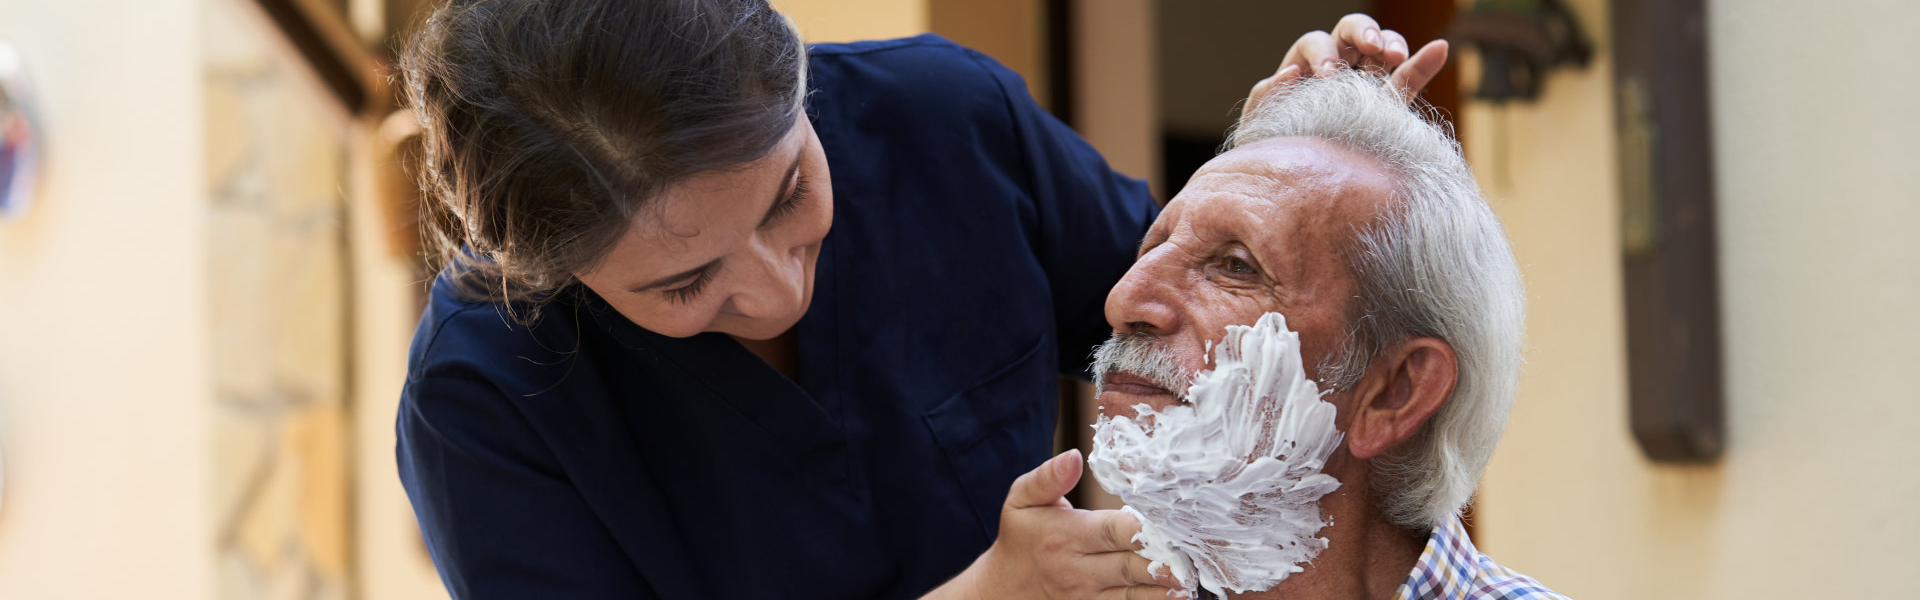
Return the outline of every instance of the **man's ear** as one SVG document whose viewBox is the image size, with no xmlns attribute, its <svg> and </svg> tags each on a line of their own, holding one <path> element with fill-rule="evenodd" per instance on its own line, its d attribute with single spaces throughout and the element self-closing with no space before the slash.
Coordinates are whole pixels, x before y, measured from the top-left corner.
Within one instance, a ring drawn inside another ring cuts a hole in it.
<svg viewBox="0 0 1920 600">
<path fill-rule="evenodd" d="M 1449 397 L 1457 379 L 1457 359 L 1450 345 L 1440 339 L 1429 337 L 1416 337 L 1398 345 L 1381 357 L 1356 391 L 1354 406 L 1356 413 L 1346 433 L 1350 453 L 1356 458 L 1367 459 L 1381 454 L 1412 437 Z"/>
</svg>

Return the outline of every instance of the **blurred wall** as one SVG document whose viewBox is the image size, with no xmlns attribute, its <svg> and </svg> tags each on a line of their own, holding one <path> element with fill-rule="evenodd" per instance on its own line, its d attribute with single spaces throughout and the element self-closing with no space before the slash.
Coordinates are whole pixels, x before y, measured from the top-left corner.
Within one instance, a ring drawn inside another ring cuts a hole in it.
<svg viewBox="0 0 1920 600">
<path fill-rule="evenodd" d="M 1045 1 L 1041 0 L 773 0 L 773 5 L 796 23 L 808 43 L 848 42 L 897 38 L 933 32 L 993 57 L 1026 78 L 1030 92 L 1044 106 L 1048 104 Z"/>
<path fill-rule="evenodd" d="M 1042 107 L 1051 107 L 1048 82 L 1047 9 L 1045 0 L 927 0 L 927 29 L 992 57 L 1024 76 L 1030 93 Z"/>
<path fill-rule="evenodd" d="M 929 20 L 928 0 L 772 0 L 772 4 L 796 23 L 808 42 L 842 42 L 912 36 L 927 31 Z"/>
<path fill-rule="evenodd" d="M 213 596 L 209 348 L 206 288 L 201 60 L 196 35 L 199 0 L 0 0 L 0 39 L 14 44 L 37 80 L 47 145 L 45 177 L 37 205 L 18 222 L 0 223 L 0 453 L 4 453 L 4 498 L 0 498 L 0 598 L 205 598 Z"/>
<path fill-rule="evenodd" d="M 412 151 L 407 140 L 418 131 L 411 112 L 397 112 L 374 128 L 358 129 L 349 141 L 355 156 L 367 157 L 351 164 L 353 193 L 347 199 L 350 269 L 354 275 L 351 299 L 353 352 L 351 356 L 354 446 L 354 566 L 360 600 L 429 600 L 449 597 L 429 556 L 410 505 L 397 475 L 395 422 L 400 392 L 405 380 L 409 347 L 427 289 L 427 279 L 416 246 L 417 223 L 406 216 L 415 209 L 417 187 L 400 166 L 402 152 Z"/>
<path fill-rule="evenodd" d="M 1877 33 L 1865 24 L 1920 22 L 1920 4 L 1871 0 L 1710 2 L 1708 24 L 1714 117 L 1729 446 L 1723 461 L 1708 466 L 1662 466 L 1645 461 L 1628 432 L 1612 112 L 1605 1 L 1570 2 L 1599 45 L 1600 59 L 1585 71 L 1556 73 L 1538 104 L 1469 107 L 1463 134 L 1484 188 L 1505 220 L 1530 288 L 1528 359 L 1512 420 L 1482 488 L 1479 524 L 1483 550 L 1567 594 L 1584 598 L 1748 598 L 1901 597 L 1910 593 L 1900 577 L 1919 556 L 1920 518 L 1906 506 L 1920 494 L 1919 393 L 1908 383 L 1920 322 L 1912 308 L 1920 293 L 1920 185 L 1910 176 L 1919 161 L 1920 116 L 1906 107 L 1920 90 L 1900 58 L 1920 52 L 1920 37 Z"/>
</svg>

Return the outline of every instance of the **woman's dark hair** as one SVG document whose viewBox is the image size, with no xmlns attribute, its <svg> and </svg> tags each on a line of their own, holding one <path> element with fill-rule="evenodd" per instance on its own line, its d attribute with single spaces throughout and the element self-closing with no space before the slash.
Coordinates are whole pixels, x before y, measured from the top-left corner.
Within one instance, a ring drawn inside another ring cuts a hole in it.
<svg viewBox="0 0 1920 600">
<path fill-rule="evenodd" d="M 399 59 L 410 101 L 422 125 L 422 148 L 416 170 L 423 189 L 423 228 L 430 251 L 450 269 L 463 297 L 505 302 L 527 300 L 534 306 L 574 282 L 574 273 L 592 266 L 627 229 L 637 210 L 666 187 L 694 173 L 746 164 L 766 155 L 800 117 L 805 84 L 805 48 L 788 20 L 762 0 L 452 0 L 432 11 Z"/>
</svg>

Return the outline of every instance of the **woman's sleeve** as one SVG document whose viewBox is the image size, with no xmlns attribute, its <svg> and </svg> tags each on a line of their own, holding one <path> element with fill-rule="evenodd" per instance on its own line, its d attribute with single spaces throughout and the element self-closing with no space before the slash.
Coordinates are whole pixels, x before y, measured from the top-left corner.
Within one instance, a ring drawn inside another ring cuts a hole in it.
<svg viewBox="0 0 1920 600">
<path fill-rule="evenodd" d="M 976 52 L 976 59 L 992 73 L 1006 95 L 1019 147 L 1030 170 L 1028 178 L 1038 220 L 1034 247 L 1050 280 L 1060 344 L 1060 372 L 1085 379 L 1092 350 L 1111 335 L 1104 313 L 1105 296 L 1134 262 L 1139 243 L 1160 210 L 1145 182 L 1112 170 L 1101 155 L 1073 130 L 1035 103 L 1020 75 Z"/>
<path fill-rule="evenodd" d="M 435 564 L 454 599 L 595 598 L 652 598 L 656 596 L 557 465 L 550 451 L 508 398 L 493 385 L 477 378 L 436 376 L 413 380 L 404 391 L 397 426 L 399 472 Z"/>
</svg>

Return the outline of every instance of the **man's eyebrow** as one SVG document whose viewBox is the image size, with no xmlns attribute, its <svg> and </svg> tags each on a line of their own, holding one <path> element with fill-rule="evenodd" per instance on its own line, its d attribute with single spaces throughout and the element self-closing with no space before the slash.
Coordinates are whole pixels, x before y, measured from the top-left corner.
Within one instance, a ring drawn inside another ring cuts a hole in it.
<svg viewBox="0 0 1920 600">
<path fill-rule="evenodd" d="M 783 179 L 782 189 L 773 200 L 758 227 L 764 227 L 771 223 L 778 213 L 778 209 L 785 200 L 789 198 L 797 182 L 797 173 L 800 162 L 804 154 L 804 147 L 801 152 L 797 152 L 792 163 L 786 171 L 786 175 Z"/>
<path fill-rule="evenodd" d="M 709 269 L 716 268 L 720 262 L 720 258 L 710 262 L 685 271 L 642 284 L 637 284 L 626 289 L 630 293 L 639 294 L 677 282 L 692 278 Z"/>
<path fill-rule="evenodd" d="M 1145 233 L 1137 245 L 1135 256 L 1137 261 L 1149 247 L 1156 246 L 1167 241 L 1170 236 L 1166 235 L 1156 235 L 1155 231 L 1151 229 Z"/>
</svg>

